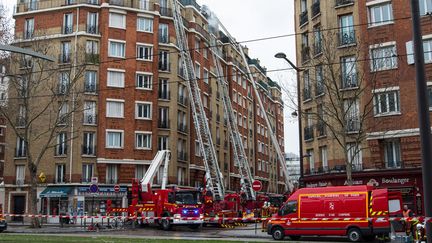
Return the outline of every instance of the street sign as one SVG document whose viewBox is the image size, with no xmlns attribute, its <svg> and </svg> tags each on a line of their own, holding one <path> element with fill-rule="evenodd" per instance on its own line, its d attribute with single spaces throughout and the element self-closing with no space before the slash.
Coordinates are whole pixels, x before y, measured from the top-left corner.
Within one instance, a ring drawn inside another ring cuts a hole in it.
<svg viewBox="0 0 432 243">
<path fill-rule="evenodd" d="M 117 194 L 120 190 L 120 187 L 117 183 L 114 187 L 115 194 L 116 192 Z"/>
<path fill-rule="evenodd" d="M 89 189 L 91 193 L 98 193 L 99 189 L 97 184 L 93 184 L 91 185 L 90 185 Z"/>
<path fill-rule="evenodd" d="M 257 180 L 254 180 L 252 184 L 252 189 L 257 192 L 260 191 L 261 191 L 262 187 L 262 185 L 261 181 Z"/>
<path fill-rule="evenodd" d="M 94 184 L 98 184 L 98 177 L 92 177 L 91 179 L 91 183 Z"/>
</svg>

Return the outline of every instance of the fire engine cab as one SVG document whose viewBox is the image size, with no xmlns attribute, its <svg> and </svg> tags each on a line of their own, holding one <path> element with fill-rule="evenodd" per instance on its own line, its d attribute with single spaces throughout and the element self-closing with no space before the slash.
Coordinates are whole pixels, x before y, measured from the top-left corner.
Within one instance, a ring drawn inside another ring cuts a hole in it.
<svg viewBox="0 0 432 243">
<path fill-rule="evenodd" d="M 400 192 L 390 192 L 386 189 L 376 189 L 370 186 L 342 186 L 338 187 L 310 188 L 303 188 L 298 190 L 292 194 L 280 209 L 268 222 L 267 227 L 267 233 L 273 236 L 274 240 L 283 240 L 285 236 L 289 236 L 291 239 L 296 240 L 305 235 L 314 235 L 319 236 L 330 235 L 347 236 L 350 241 L 357 242 L 363 240 L 372 241 L 378 235 L 384 235 L 390 233 L 390 222 L 388 217 L 401 213 L 402 205 L 402 200 Z"/>
</svg>

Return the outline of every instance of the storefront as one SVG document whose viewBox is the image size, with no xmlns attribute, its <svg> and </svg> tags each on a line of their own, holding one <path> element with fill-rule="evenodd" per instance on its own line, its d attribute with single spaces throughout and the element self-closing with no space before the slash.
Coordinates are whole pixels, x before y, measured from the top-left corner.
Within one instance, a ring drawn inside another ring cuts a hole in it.
<svg viewBox="0 0 432 243">
<path fill-rule="evenodd" d="M 43 191 L 39 195 L 41 203 L 41 207 L 40 211 L 42 214 L 55 215 L 55 216 L 60 215 L 70 215 L 70 195 L 73 190 L 73 186 L 56 186 L 54 187 L 48 187 Z M 48 218 L 47 221 L 49 223 L 58 223 L 60 219 L 56 218 Z"/>
<path fill-rule="evenodd" d="M 406 169 L 402 170 L 394 170 L 366 171 L 353 173 L 353 185 L 372 185 L 381 188 L 388 188 L 389 190 L 401 192 L 404 204 L 408 205 L 408 207 L 414 211 L 416 215 L 423 215 L 423 199 L 422 197 L 423 193 L 422 176 L 421 169 Z M 320 175 L 306 176 L 303 179 L 306 187 L 313 187 L 336 186 L 347 185 L 346 178 L 346 173 L 340 173 L 324 174 Z"/>
<path fill-rule="evenodd" d="M 106 206 L 107 200 L 112 200 L 112 207 L 128 207 L 127 194 L 127 187 L 120 187 L 119 192 L 115 192 L 114 187 L 106 186 L 100 186 L 98 193 L 91 193 L 88 187 L 77 187 L 78 207 L 78 215 L 106 216 Z"/>
</svg>

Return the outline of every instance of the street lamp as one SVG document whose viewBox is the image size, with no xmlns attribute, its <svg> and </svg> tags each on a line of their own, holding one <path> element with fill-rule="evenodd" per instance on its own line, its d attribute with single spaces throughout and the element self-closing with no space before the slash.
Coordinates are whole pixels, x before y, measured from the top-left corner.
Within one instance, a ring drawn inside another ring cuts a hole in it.
<svg viewBox="0 0 432 243">
<path fill-rule="evenodd" d="M 285 53 L 281 52 L 275 54 L 276 59 L 277 58 L 283 59 L 288 62 L 288 63 L 297 73 L 297 112 L 295 111 L 291 114 L 298 117 L 298 122 L 299 144 L 299 153 L 300 171 L 299 186 L 301 187 L 303 186 L 302 182 L 303 176 L 303 158 L 306 156 L 303 156 L 303 151 L 302 138 L 303 134 L 302 130 L 301 107 L 300 86 L 300 80 L 299 73 L 303 71 L 303 69 L 301 69 L 294 65 L 287 57 Z"/>
</svg>

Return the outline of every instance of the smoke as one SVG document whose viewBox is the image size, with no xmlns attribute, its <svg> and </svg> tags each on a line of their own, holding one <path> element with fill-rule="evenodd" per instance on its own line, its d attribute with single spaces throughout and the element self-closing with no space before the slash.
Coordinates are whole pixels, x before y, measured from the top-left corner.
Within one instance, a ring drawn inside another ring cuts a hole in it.
<svg viewBox="0 0 432 243">
<path fill-rule="evenodd" d="M 219 21 L 215 13 L 211 11 L 209 7 L 207 5 L 203 5 L 201 9 L 201 12 L 207 19 L 209 27 L 209 31 L 213 33 L 218 33 L 219 31 Z"/>
</svg>

